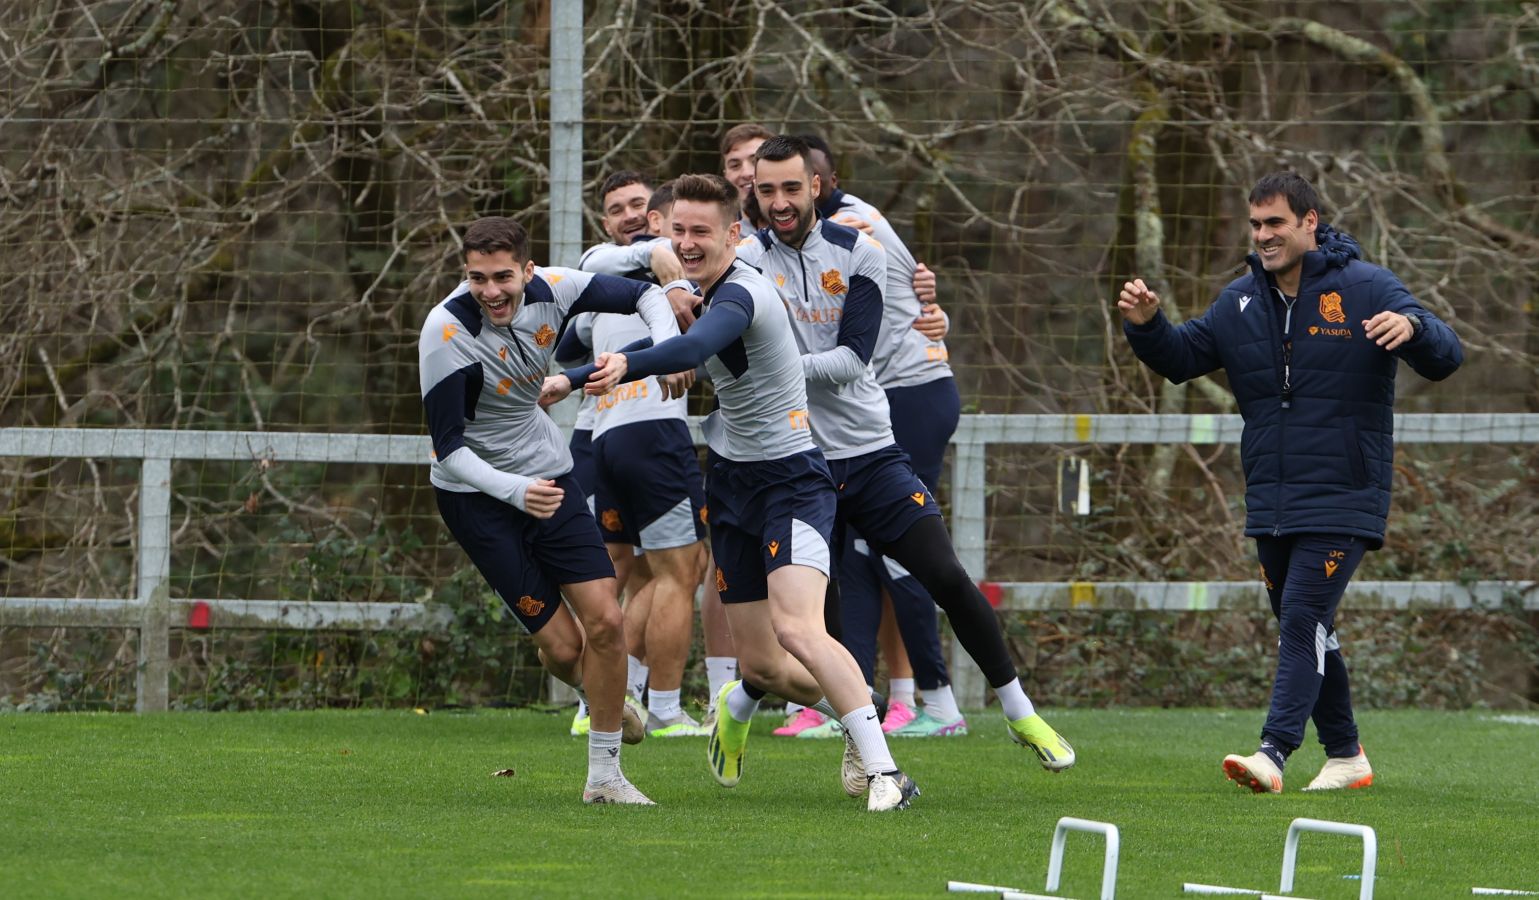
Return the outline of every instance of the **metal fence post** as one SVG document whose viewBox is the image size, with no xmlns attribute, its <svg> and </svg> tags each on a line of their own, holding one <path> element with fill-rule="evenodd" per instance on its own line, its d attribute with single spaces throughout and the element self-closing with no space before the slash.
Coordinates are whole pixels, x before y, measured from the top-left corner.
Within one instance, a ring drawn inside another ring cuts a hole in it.
<svg viewBox="0 0 1539 900">
<path fill-rule="evenodd" d="M 551 262 L 556 265 L 575 266 L 580 258 L 582 230 L 583 140 L 583 10 L 581 0 L 553 0 L 550 36 L 550 122 Z M 575 703 L 577 698 L 574 689 L 552 676 L 548 680 L 548 694 L 552 703 L 561 704 Z M 571 428 L 581 397 L 569 399 L 553 408 L 550 412 L 559 426 Z"/>
<path fill-rule="evenodd" d="M 581 0 L 554 0 L 550 36 L 550 122 L 551 262 L 556 265 L 575 266 L 580 257 L 582 230 L 583 138 L 583 12 Z"/>
<path fill-rule="evenodd" d="M 142 608 L 140 624 L 136 712 L 165 712 L 169 705 L 169 600 L 168 583 L 170 568 L 170 459 L 146 458 L 142 463 L 139 504 L 139 536 L 137 552 L 137 599 Z"/>
<path fill-rule="evenodd" d="M 986 442 L 970 417 L 963 415 L 953 439 L 955 452 L 952 465 L 952 527 L 953 543 L 961 563 L 975 581 L 984 580 L 986 572 Z M 980 670 L 963 648 L 953 632 L 950 643 L 950 670 L 954 695 L 961 708 L 978 709 L 985 705 L 987 684 Z"/>
</svg>

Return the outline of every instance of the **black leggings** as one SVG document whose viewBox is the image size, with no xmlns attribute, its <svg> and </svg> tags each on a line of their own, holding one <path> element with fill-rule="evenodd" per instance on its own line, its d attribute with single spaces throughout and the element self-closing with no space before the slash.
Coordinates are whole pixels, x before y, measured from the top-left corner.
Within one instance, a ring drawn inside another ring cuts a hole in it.
<svg viewBox="0 0 1539 900">
<path fill-rule="evenodd" d="M 981 670 L 992 687 L 1001 687 L 1018 676 L 1009 654 L 997 616 L 956 556 L 949 535 L 940 516 L 927 516 L 917 521 L 896 541 L 879 545 L 872 540 L 872 547 L 908 570 L 945 612 L 960 643 Z"/>
</svg>

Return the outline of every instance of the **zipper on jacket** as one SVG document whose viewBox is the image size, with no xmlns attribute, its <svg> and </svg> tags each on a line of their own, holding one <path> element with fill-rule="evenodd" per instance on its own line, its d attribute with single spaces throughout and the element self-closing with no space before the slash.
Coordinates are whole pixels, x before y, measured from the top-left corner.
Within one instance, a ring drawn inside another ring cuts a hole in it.
<svg viewBox="0 0 1539 900">
<path fill-rule="evenodd" d="M 1297 296 L 1290 298 L 1279 290 L 1278 295 L 1283 301 L 1285 308 L 1285 321 L 1283 329 L 1283 338 L 1282 349 L 1283 365 L 1281 395 L 1281 408 L 1286 409 L 1291 408 L 1292 387 L 1291 382 L 1291 357 L 1292 351 L 1291 320 L 1293 308 L 1297 300 Z"/>
<path fill-rule="evenodd" d="M 1302 284 L 1298 294 L 1290 298 L 1279 289 L 1275 288 L 1278 297 L 1283 303 L 1285 310 L 1281 347 L 1282 365 L 1280 398 L 1283 411 L 1291 409 L 1292 386 L 1291 375 L 1292 337 L 1291 331 L 1293 308 L 1302 292 Z M 1271 533 L 1275 537 L 1280 536 L 1280 524 L 1283 512 L 1284 479 L 1283 472 L 1286 425 L 1286 413 L 1278 421 L 1278 471 L 1276 499 L 1274 506 L 1274 526 Z"/>
<path fill-rule="evenodd" d="M 801 248 L 794 248 L 793 251 L 796 255 L 799 267 L 801 277 L 802 295 L 802 301 L 804 305 L 810 308 L 810 300 L 811 294 L 808 287 L 804 256 Z"/>
</svg>

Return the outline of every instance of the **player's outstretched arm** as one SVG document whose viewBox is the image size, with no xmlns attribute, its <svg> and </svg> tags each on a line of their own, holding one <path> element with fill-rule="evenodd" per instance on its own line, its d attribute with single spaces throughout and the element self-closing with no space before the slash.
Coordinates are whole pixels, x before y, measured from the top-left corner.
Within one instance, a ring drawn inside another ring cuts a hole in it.
<svg viewBox="0 0 1539 900">
<path fill-rule="evenodd" d="M 654 244 L 667 243 L 660 241 L 642 241 L 637 243 L 622 245 L 607 243 L 598 244 L 585 251 L 577 267 L 586 272 L 616 276 L 623 276 L 638 269 L 646 268 L 650 265 Z"/>
<path fill-rule="evenodd" d="M 580 365 L 592 358 L 592 314 L 580 314 L 571 318 L 557 343 L 554 356 L 558 366 L 569 368 Z"/>
<path fill-rule="evenodd" d="M 650 348 L 627 354 L 622 352 L 601 354 L 592 369 L 582 381 L 578 380 L 584 370 L 574 371 L 573 384 L 585 383 L 584 390 L 590 394 L 603 394 L 618 384 L 652 375 L 677 373 L 694 370 L 710 356 L 716 354 L 742 335 L 751 322 L 751 300 L 718 294 L 711 306 L 695 323 L 688 333 L 662 342 Z"/>
<path fill-rule="evenodd" d="M 550 269 L 547 274 L 563 276 L 554 287 L 559 308 L 564 316 L 580 313 L 599 313 L 636 314 L 645 322 L 654 341 L 663 341 L 679 333 L 671 307 L 661 288 L 649 283 L 603 274 L 596 275 L 576 270 Z"/>
</svg>

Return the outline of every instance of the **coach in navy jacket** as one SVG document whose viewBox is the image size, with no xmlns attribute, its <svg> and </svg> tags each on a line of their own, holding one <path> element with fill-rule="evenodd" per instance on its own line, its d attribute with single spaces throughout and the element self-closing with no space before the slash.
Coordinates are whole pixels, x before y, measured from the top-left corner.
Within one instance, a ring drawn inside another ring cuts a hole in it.
<svg viewBox="0 0 1539 900">
<path fill-rule="evenodd" d="M 1139 278 L 1126 284 L 1119 300 L 1125 334 L 1138 358 L 1176 384 L 1225 368 L 1244 422 L 1240 452 L 1246 480 L 1246 535 L 1256 538 L 1263 577 L 1282 631 L 1278 674 L 1261 749 L 1252 757 L 1231 756 L 1224 761 L 1229 778 L 1258 791 L 1280 792 L 1285 758 L 1302 743 L 1305 720 L 1312 716 L 1329 760 L 1308 789 L 1366 786 L 1373 779 L 1353 722 L 1346 671 L 1334 633 L 1334 611 L 1364 551 L 1383 545 L 1392 481 L 1394 379 L 1400 358 L 1426 379 L 1442 380 L 1462 364 L 1462 348 L 1453 330 L 1421 306 L 1392 272 L 1362 260 L 1357 241 L 1320 221 L 1320 203 L 1312 186 L 1299 175 L 1283 173 L 1263 178 L 1250 193 L 1250 222 L 1256 251 L 1248 257 L 1250 272 L 1230 282 L 1202 316 L 1176 327 L 1158 310 L 1159 299 Z"/>
</svg>

